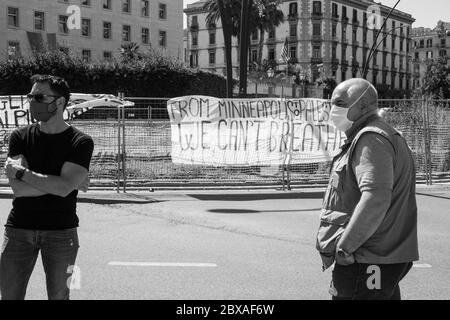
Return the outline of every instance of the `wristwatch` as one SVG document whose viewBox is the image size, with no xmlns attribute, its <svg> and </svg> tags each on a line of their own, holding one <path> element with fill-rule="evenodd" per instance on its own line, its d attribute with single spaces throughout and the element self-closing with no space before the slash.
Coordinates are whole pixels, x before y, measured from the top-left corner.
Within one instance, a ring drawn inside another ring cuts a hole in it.
<svg viewBox="0 0 450 320">
<path fill-rule="evenodd" d="M 26 168 L 21 168 L 23 169 L 18 169 L 15 174 L 15 178 L 21 181 L 26 171 Z"/>
</svg>

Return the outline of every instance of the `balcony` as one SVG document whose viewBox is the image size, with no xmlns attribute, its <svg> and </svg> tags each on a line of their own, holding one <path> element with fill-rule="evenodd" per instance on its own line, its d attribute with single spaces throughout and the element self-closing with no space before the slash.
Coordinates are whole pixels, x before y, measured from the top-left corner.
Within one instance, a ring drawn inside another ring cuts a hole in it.
<svg viewBox="0 0 450 320">
<path fill-rule="evenodd" d="M 197 32 L 199 29 L 199 25 L 197 24 L 192 24 L 190 27 L 190 31 L 193 32 Z"/>
<path fill-rule="evenodd" d="M 323 17 L 323 13 L 321 12 L 313 12 L 312 15 L 312 19 L 322 19 Z"/>
<path fill-rule="evenodd" d="M 357 20 L 352 20 L 352 24 L 354 28 L 355 27 L 356 28 L 360 26 L 360 22 Z"/>
<path fill-rule="evenodd" d="M 291 42 L 296 42 L 298 40 L 298 36 L 296 35 L 289 35 L 288 39 L 290 43 Z"/>
<path fill-rule="evenodd" d="M 339 43 L 340 42 L 338 37 L 336 36 L 332 36 L 331 41 L 334 42 Z"/>
<path fill-rule="evenodd" d="M 331 18 L 333 22 L 339 22 L 339 18 L 341 17 L 337 14 L 333 14 Z"/>
<path fill-rule="evenodd" d="M 359 47 L 360 43 L 358 42 L 360 41 L 354 40 L 352 43 L 353 46 L 358 47 Z"/>
<path fill-rule="evenodd" d="M 348 67 L 349 63 L 348 60 L 344 60 L 344 58 L 341 62 L 341 65 L 347 67 Z"/>
<path fill-rule="evenodd" d="M 342 38 L 341 41 L 342 44 L 347 45 L 349 44 L 348 39 L 346 38 Z"/>
<path fill-rule="evenodd" d="M 340 63 L 339 59 L 335 58 L 332 58 L 331 61 L 333 65 L 339 65 Z"/>
<path fill-rule="evenodd" d="M 290 57 L 292 58 L 289 58 L 288 63 L 291 64 L 297 64 L 298 62 L 298 58 L 294 57 Z"/>
<path fill-rule="evenodd" d="M 341 23 L 342 22 L 344 24 L 348 24 L 349 22 L 349 18 L 347 17 L 342 17 Z"/>
<path fill-rule="evenodd" d="M 289 14 L 288 15 L 287 20 L 290 21 L 294 21 L 298 20 L 299 16 L 298 18 L 298 13 L 291 13 Z"/>
<path fill-rule="evenodd" d="M 311 58 L 311 64 L 322 64 L 323 62 L 323 58 Z"/>
<path fill-rule="evenodd" d="M 321 41 L 323 40 L 322 35 L 312 35 L 312 41 Z"/>
</svg>

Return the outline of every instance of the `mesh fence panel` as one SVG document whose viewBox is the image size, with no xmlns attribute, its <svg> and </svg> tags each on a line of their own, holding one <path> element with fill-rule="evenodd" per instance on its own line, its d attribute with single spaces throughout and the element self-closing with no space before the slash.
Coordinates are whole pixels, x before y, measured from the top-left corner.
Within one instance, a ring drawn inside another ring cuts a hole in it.
<svg viewBox="0 0 450 320">
<path fill-rule="evenodd" d="M 128 186 L 148 186 L 152 185 L 183 186 L 190 184 L 211 185 L 234 185 L 238 184 L 263 185 L 281 184 L 284 178 L 289 178 L 291 185 L 304 184 L 325 183 L 329 178 L 330 162 L 295 165 L 290 165 L 287 173 L 282 166 L 224 166 L 182 165 L 171 163 L 171 129 L 166 104 L 168 99 L 160 98 L 125 98 L 135 103 L 135 108 L 125 108 L 123 120 L 119 119 L 117 108 L 94 108 L 72 121 L 73 125 L 93 138 L 95 146 L 90 171 L 91 180 L 96 183 L 114 186 L 118 180 L 118 176 L 125 176 Z M 403 133 L 414 154 L 419 180 L 426 171 L 426 157 L 428 157 L 435 178 L 450 177 L 450 106 L 448 101 L 431 101 L 424 110 L 422 100 L 380 100 L 380 108 L 388 108 L 385 119 Z M 0 131 L 0 165 L 3 166 L 7 153 L 9 137 L 14 128 L 4 126 Z M 425 132 L 429 132 L 429 144 L 426 144 Z M 5 179 L 4 173 L 1 169 L 0 178 Z M 428 145 L 428 153 L 424 152 Z"/>
</svg>

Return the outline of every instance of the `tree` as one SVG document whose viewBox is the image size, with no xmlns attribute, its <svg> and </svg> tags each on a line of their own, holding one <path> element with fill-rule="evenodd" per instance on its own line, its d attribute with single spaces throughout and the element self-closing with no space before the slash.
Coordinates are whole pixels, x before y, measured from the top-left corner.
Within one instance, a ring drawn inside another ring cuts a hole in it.
<svg viewBox="0 0 450 320">
<path fill-rule="evenodd" d="M 264 41 L 264 33 L 284 21 L 284 13 L 278 8 L 281 0 L 254 0 L 250 1 L 234 0 L 208 0 L 203 8 L 209 12 L 206 18 L 207 25 L 213 23 L 221 18 L 225 44 L 225 53 L 227 68 L 227 83 L 232 83 L 232 63 L 231 36 L 238 37 L 240 44 L 240 48 L 244 49 L 242 53 L 242 57 L 247 54 L 251 32 L 264 31 L 260 38 L 259 49 L 258 65 L 262 66 L 262 49 Z M 240 81 L 240 87 L 246 89 L 247 58 L 240 59 L 240 68 L 241 72 Z M 243 8 L 248 12 L 248 19 L 244 19 L 248 26 L 242 31 L 246 31 L 245 39 L 241 39 L 241 20 Z M 242 3 L 249 5 L 248 9 L 242 6 Z"/>
<path fill-rule="evenodd" d="M 427 69 L 423 79 L 422 85 L 420 89 L 419 89 L 422 95 L 427 95 L 435 99 L 450 99 L 450 67 L 447 63 L 447 60 L 444 58 L 440 58 L 437 60 L 431 60 L 427 65 Z"/>
<path fill-rule="evenodd" d="M 136 43 L 132 42 L 129 42 L 121 44 L 120 51 L 120 55 L 122 62 L 126 63 L 141 59 L 142 55 L 139 50 L 139 45 Z"/>
</svg>

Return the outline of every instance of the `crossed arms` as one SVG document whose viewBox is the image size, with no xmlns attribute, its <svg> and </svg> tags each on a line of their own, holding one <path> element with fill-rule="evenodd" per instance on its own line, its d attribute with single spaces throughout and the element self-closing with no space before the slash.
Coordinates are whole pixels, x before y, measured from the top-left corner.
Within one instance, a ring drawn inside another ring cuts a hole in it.
<svg viewBox="0 0 450 320">
<path fill-rule="evenodd" d="M 60 176 L 50 175 L 46 175 L 29 170 L 26 158 L 22 155 L 12 157 L 8 157 L 5 163 L 5 170 L 15 197 L 35 197 L 50 194 L 65 197 L 76 189 L 86 192 L 89 184 L 88 171 L 87 169 L 77 164 L 70 162 L 65 162 L 62 167 Z M 15 176 L 16 172 L 24 167 L 26 170 L 21 180 L 16 179 Z"/>
</svg>

